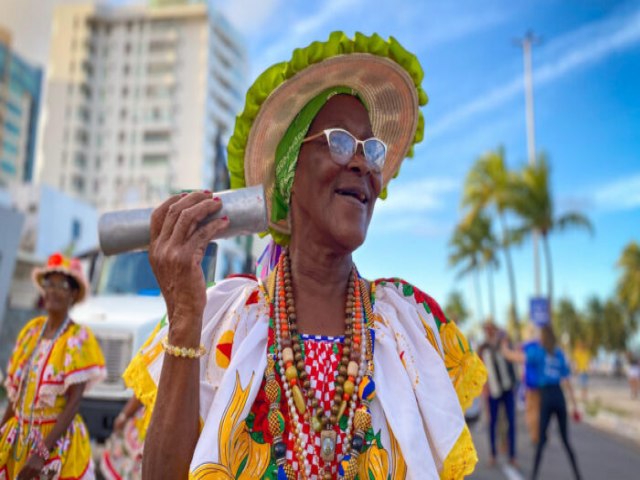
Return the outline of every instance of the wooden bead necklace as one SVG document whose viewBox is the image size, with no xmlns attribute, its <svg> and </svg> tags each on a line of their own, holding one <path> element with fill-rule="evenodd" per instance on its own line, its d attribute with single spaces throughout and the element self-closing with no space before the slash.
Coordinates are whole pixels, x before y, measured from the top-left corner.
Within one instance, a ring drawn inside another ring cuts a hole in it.
<svg viewBox="0 0 640 480">
<path fill-rule="evenodd" d="M 297 324 L 288 251 L 282 254 L 275 273 L 276 279 L 272 303 L 271 320 L 275 335 L 276 357 L 268 356 L 265 378 L 266 394 L 270 404 L 268 419 L 269 429 L 273 439 L 273 453 L 278 469 L 278 479 L 295 479 L 296 475 L 291 465 L 286 463 L 286 446 L 283 438 L 285 421 L 280 410 L 281 389 L 275 377 L 275 370 L 277 365 L 281 377 L 295 440 L 294 451 L 300 466 L 300 477 L 305 478 L 310 476 L 311 468 L 304 453 L 301 436 L 301 416 L 311 427 L 310 435 L 320 434 L 320 456 L 325 463 L 320 475 L 324 479 L 332 478 L 331 470 L 325 470 L 334 459 L 337 439 L 334 427 L 348 408 L 346 445 L 351 447 L 340 463 L 340 478 L 353 479 L 357 471 L 357 458 L 364 445 L 365 432 L 372 426 L 369 404 L 375 394 L 375 386 L 373 382 L 373 344 L 371 335 L 372 321 L 367 308 L 366 287 L 363 281 L 358 281 L 357 271 L 353 268 L 349 285 L 345 310 L 345 332 L 344 345 L 335 380 L 335 392 L 332 406 L 329 413 L 322 411 L 305 369 L 303 348 Z M 361 406 L 357 408 L 358 397 L 361 401 Z M 314 458 L 314 463 L 320 463 L 318 458 Z"/>
</svg>

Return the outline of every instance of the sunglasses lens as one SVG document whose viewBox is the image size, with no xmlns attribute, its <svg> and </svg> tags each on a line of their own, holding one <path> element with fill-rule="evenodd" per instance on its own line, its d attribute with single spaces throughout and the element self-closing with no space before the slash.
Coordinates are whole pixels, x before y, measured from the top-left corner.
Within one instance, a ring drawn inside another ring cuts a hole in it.
<svg viewBox="0 0 640 480">
<path fill-rule="evenodd" d="M 386 156 L 386 147 L 383 142 L 375 138 L 365 140 L 364 145 L 364 151 L 366 160 L 379 171 L 384 164 Z"/>
<path fill-rule="evenodd" d="M 346 131 L 335 130 L 330 132 L 328 142 L 331 154 L 334 158 L 334 160 L 341 164 L 345 164 L 348 162 L 355 152 L 355 147 L 356 143 L 354 138 Z"/>
</svg>

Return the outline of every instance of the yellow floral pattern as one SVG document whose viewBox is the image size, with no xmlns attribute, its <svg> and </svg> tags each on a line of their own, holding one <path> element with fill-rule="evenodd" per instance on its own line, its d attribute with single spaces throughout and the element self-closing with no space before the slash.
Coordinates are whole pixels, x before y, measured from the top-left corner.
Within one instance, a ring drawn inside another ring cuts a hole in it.
<svg viewBox="0 0 640 480">
<path fill-rule="evenodd" d="M 264 474 L 269 464 L 271 455 L 270 445 L 257 443 L 253 441 L 247 429 L 246 422 L 240 417 L 246 405 L 250 388 L 253 381 L 253 375 L 247 386 L 243 389 L 240 382 L 239 374 L 236 373 L 236 381 L 232 395 L 223 415 L 223 419 L 220 425 L 218 436 L 219 454 L 220 464 L 209 463 L 199 466 L 190 476 L 190 480 L 236 479 L 247 480 L 261 478 Z"/>
</svg>

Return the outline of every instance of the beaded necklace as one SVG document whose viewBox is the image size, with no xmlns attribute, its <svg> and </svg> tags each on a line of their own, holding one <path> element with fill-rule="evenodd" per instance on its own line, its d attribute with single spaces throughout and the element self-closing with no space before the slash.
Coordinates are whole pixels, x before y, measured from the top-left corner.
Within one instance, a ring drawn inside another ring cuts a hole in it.
<svg viewBox="0 0 640 480">
<path fill-rule="evenodd" d="M 15 404 L 13 409 L 18 416 L 18 422 L 15 439 L 15 447 L 13 451 L 13 457 L 16 462 L 20 461 L 26 453 L 31 450 L 27 447 L 20 452 L 19 444 L 20 434 L 22 427 L 22 421 L 25 411 L 26 393 L 28 380 L 30 373 L 35 373 L 37 381 L 35 390 L 36 396 L 40 388 L 41 370 L 47 366 L 43 363 L 39 370 L 37 362 L 34 366 L 34 361 L 49 320 L 48 317 L 40 332 L 34 348 L 25 364 L 25 368 L 21 377 Z M 55 333 L 46 352 L 44 353 L 45 363 L 58 338 L 66 329 L 70 323 L 70 319 L 68 316 L 58 328 Z M 24 438 L 28 441 L 34 441 L 33 430 L 34 414 L 35 406 L 35 399 L 31 409 Z"/>
<path fill-rule="evenodd" d="M 357 458 L 364 445 L 365 432 L 372 426 L 369 403 L 375 395 L 373 372 L 372 311 L 366 295 L 366 286 L 363 280 L 358 281 L 357 270 L 352 269 L 345 309 L 345 338 L 337 375 L 333 403 L 329 414 L 320 409 L 306 371 L 294 304 L 289 255 L 285 250 L 276 268 L 274 293 L 271 303 L 271 325 L 275 334 L 275 355 L 267 354 L 267 367 L 265 373 L 265 391 L 269 403 L 268 424 L 273 440 L 273 455 L 278 467 L 278 480 L 293 480 L 297 478 L 294 468 L 286 462 L 286 446 L 284 442 L 285 420 L 280 410 L 281 388 L 275 377 L 276 368 L 281 377 L 294 437 L 294 454 L 297 458 L 300 469 L 299 475 L 304 479 L 310 476 L 311 468 L 304 453 L 304 447 L 301 435 L 301 419 L 311 425 L 310 435 L 320 435 L 320 456 L 324 464 L 320 469 L 322 479 L 332 478 L 329 467 L 335 456 L 337 434 L 333 428 L 348 409 L 346 433 L 348 452 L 339 463 L 340 478 L 352 480 L 357 472 Z M 314 456 L 314 463 L 321 464 L 317 452 Z M 357 407 L 359 398 L 361 405 Z"/>
</svg>

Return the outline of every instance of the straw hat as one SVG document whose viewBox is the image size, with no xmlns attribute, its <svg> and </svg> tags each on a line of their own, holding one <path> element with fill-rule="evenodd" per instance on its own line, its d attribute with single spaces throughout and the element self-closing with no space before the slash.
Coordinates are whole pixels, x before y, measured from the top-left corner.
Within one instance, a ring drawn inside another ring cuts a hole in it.
<svg viewBox="0 0 640 480">
<path fill-rule="evenodd" d="M 352 40 L 341 32 L 333 32 L 327 42 L 315 42 L 304 48 L 295 50 L 290 61 L 274 65 L 260 75 L 248 92 L 244 112 L 237 118 L 235 129 L 228 148 L 228 159 L 232 189 L 261 184 L 265 187 L 271 229 L 284 234 L 290 233 L 286 220 L 274 224 L 271 218 L 271 204 L 275 178 L 275 154 L 278 144 L 300 110 L 314 97 L 329 88 L 338 86 L 352 88 L 367 107 L 374 134 L 388 145 L 387 158 L 382 171 L 383 187 L 398 173 L 402 159 L 412 155 L 412 145 L 422 140 L 424 123 L 419 107 L 427 103 L 427 96 L 421 86 L 423 73 L 417 58 L 406 50 L 392 37 L 387 41 L 375 34 L 370 37 L 357 33 Z M 386 197 L 386 188 L 381 196 Z"/>
<path fill-rule="evenodd" d="M 77 282 L 79 289 L 78 296 L 75 303 L 80 303 L 86 297 L 88 290 L 88 285 L 83 273 L 81 265 L 79 260 L 75 258 L 69 258 L 59 253 L 54 253 L 48 259 L 46 266 L 35 268 L 32 274 L 32 279 L 40 291 L 44 293 L 42 282 L 47 275 L 53 273 L 60 273 L 68 276 Z"/>
</svg>

